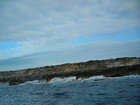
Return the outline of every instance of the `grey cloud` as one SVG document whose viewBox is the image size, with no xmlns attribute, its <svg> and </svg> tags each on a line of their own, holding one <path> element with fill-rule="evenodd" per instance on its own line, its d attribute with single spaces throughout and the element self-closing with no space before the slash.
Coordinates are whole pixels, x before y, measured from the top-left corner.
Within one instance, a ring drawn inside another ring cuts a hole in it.
<svg viewBox="0 0 140 105">
<path fill-rule="evenodd" d="M 75 33 L 81 35 L 86 34 L 86 36 L 89 36 L 89 34 L 93 34 L 93 35 L 97 34 L 102 31 L 102 32 L 109 33 L 114 33 L 128 28 L 135 27 L 139 26 L 139 19 L 138 19 L 136 14 L 140 15 L 139 14 L 137 8 L 139 8 L 139 5 L 137 0 L 131 1 L 132 0 L 123 1 L 123 2 L 119 0 L 115 1 L 110 0 L 102 1 L 104 0 L 96 1 L 90 0 L 85 2 L 84 0 L 79 1 L 71 0 L 73 1 L 63 0 L 59 1 L 55 0 L 45 0 L 37 1 L 39 0 L 32 1 L 28 1 L 25 0 L 21 1 L 17 1 L 1 3 L 1 8 L 0 12 L 1 14 L 0 21 L 1 26 L 0 35 L 0 40 L 1 42 L 10 40 L 17 41 L 31 40 L 32 38 L 49 37 L 53 37 L 58 36 L 62 34 L 67 36 L 67 34 L 71 34 L 71 35 Z M 134 18 L 126 18 L 131 16 L 132 14 Z M 121 29 L 119 26 L 121 22 Z M 121 16 L 124 14 L 123 18 Z"/>
</svg>

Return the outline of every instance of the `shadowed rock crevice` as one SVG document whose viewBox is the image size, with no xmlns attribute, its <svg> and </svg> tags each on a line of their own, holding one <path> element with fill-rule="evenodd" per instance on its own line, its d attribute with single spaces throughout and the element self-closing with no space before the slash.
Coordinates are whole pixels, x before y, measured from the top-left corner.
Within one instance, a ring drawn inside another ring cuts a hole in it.
<svg viewBox="0 0 140 105">
<path fill-rule="evenodd" d="M 7 82 L 11 85 L 15 85 L 21 83 L 23 83 L 27 81 L 39 80 L 43 80 L 50 81 L 52 78 L 57 77 L 64 77 L 75 76 L 78 78 L 86 78 L 92 76 L 102 75 L 108 77 L 112 77 L 128 75 L 133 74 L 140 74 L 140 58 L 136 58 L 120 58 L 104 60 L 91 60 L 86 62 L 82 62 L 70 64 L 70 63 L 60 65 L 52 66 L 47 66 L 43 67 L 26 69 L 22 70 L 10 71 L 0 72 L 0 82 L 6 83 Z"/>
</svg>

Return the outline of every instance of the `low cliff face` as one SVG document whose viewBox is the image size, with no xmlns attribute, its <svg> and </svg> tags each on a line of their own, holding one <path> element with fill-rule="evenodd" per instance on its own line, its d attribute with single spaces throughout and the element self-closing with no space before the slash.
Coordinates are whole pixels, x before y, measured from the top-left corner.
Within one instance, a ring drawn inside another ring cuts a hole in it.
<svg viewBox="0 0 140 105">
<path fill-rule="evenodd" d="M 46 81 L 48 81 L 55 77 L 66 77 L 71 76 L 84 77 L 94 76 L 98 75 L 111 76 L 111 77 L 116 76 L 120 76 L 132 74 L 140 74 L 140 58 L 117 58 L 117 59 L 99 60 L 91 60 L 87 62 L 83 62 L 70 64 L 65 64 L 53 66 L 47 66 L 38 68 L 34 68 L 22 70 L 12 71 L 0 72 L 0 82 L 9 82 L 9 84 L 17 84 L 22 83 L 27 81 L 38 80 L 46 79 Z"/>
</svg>

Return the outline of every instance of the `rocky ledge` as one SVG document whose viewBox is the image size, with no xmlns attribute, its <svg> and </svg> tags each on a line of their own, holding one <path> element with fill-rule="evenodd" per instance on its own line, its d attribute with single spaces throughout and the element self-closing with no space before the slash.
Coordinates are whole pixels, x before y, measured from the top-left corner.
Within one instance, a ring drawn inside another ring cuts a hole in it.
<svg viewBox="0 0 140 105">
<path fill-rule="evenodd" d="M 82 78 L 84 78 L 92 76 L 102 75 L 106 77 L 111 77 L 129 75 L 136 74 L 140 74 L 140 58 L 132 57 L 134 58 L 130 58 L 124 57 L 126 58 L 120 58 L 104 60 L 92 60 L 85 62 L 74 63 L 70 64 L 70 63 L 60 65 L 50 66 L 41 67 L 37 68 L 33 68 L 21 70 L 10 71 L 6 71 L 0 72 L 0 82 L 5 83 L 9 83 L 9 85 L 14 85 L 26 82 L 27 81 L 39 80 L 43 80 L 50 81 L 52 78 L 57 77 L 64 77 L 75 76 L 78 78 L 84 77 Z"/>
</svg>

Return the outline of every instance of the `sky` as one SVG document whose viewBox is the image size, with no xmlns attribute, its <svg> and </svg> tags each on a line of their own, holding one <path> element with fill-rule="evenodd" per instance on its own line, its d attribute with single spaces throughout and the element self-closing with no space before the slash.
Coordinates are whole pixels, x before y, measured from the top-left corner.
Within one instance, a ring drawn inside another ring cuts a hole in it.
<svg viewBox="0 0 140 105">
<path fill-rule="evenodd" d="M 140 57 L 140 0 L 0 0 L 0 71 L 19 70 L 29 68 L 39 67 L 49 65 L 56 65 L 66 63 L 73 63 L 86 61 L 91 60 L 98 60 L 115 58 L 126 57 Z"/>
</svg>

